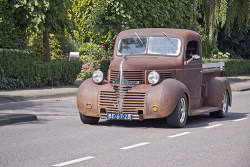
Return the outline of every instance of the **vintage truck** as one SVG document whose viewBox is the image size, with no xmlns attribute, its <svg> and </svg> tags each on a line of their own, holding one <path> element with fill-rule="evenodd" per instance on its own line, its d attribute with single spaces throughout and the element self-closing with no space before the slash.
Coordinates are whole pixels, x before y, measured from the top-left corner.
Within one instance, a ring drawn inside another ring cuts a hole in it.
<svg viewBox="0 0 250 167">
<path fill-rule="evenodd" d="M 202 47 L 200 35 L 196 32 L 190 30 L 178 29 L 155 28 L 149 29 L 133 29 L 120 32 L 116 40 L 113 55 L 113 59 L 109 67 L 108 74 L 106 80 L 102 71 L 98 70 L 93 73 L 92 78 L 86 80 L 80 85 L 77 95 L 77 105 L 80 115 L 81 121 L 85 124 L 94 124 L 98 122 L 100 118 L 105 119 L 130 120 L 139 120 L 161 118 L 165 118 L 169 126 L 180 128 L 185 126 L 187 120 L 187 116 L 193 116 L 205 113 L 209 113 L 211 117 L 225 117 L 228 111 L 228 105 L 232 105 L 232 95 L 229 83 L 223 76 L 225 71 L 224 63 L 212 63 L 202 64 Z"/>
</svg>

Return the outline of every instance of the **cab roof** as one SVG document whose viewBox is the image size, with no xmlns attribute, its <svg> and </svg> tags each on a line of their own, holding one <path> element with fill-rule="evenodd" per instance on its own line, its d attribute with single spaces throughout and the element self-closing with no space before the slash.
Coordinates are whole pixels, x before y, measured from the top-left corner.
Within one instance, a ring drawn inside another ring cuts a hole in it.
<svg viewBox="0 0 250 167">
<path fill-rule="evenodd" d="M 137 33 L 140 36 L 160 36 L 164 35 L 164 33 L 169 37 L 177 37 L 186 39 L 187 38 L 191 36 L 192 37 L 200 37 L 200 34 L 194 31 L 190 30 L 183 29 L 179 29 L 161 28 L 147 28 L 143 29 L 133 29 L 125 30 L 121 32 L 118 34 L 118 38 L 123 38 L 127 36 L 136 36 Z"/>
</svg>

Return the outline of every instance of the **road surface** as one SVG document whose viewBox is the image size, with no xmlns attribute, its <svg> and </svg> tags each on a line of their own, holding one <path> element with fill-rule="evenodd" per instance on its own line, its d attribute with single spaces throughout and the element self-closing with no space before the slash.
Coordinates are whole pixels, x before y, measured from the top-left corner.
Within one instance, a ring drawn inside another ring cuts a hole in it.
<svg viewBox="0 0 250 167">
<path fill-rule="evenodd" d="M 208 114 L 194 117 L 189 117 L 185 128 L 179 129 L 174 129 L 167 127 L 165 120 L 147 120 L 142 122 L 136 121 L 111 121 L 101 120 L 98 125 L 84 125 L 80 121 L 76 105 L 75 97 L 49 100 L 43 100 L 20 102 L 0 103 L 0 113 L 29 113 L 37 115 L 38 121 L 14 124 L 0 127 L 0 167 L 24 167 L 67 166 L 92 167 L 99 166 L 126 167 L 141 166 L 146 167 L 163 166 L 178 167 L 182 166 L 189 167 L 225 167 L 250 167 L 250 91 L 233 93 L 233 105 L 229 110 L 228 118 L 221 119 L 209 118 Z"/>
</svg>

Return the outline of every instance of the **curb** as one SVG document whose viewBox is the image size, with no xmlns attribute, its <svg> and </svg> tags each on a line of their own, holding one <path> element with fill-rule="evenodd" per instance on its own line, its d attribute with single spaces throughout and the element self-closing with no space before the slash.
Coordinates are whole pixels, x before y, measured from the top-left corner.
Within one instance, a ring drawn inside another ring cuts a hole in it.
<svg viewBox="0 0 250 167">
<path fill-rule="evenodd" d="M 12 114 L 8 115 L 4 115 L 0 116 L 0 126 L 1 126 L 17 123 L 30 121 L 34 121 L 37 120 L 37 116 L 36 115 L 28 114 Z"/>
<path fill-rule="evenodd" d="M 0 100 L 2 99 L 6 99 L 6 100 L 14 102 L 27 101 L 31 100 L 46 99 L 56 98 L 67 97 L 76 96 L 76 92 L 71 92 L 69 93 L 50 94 L 44 95 L 28 96 L 6 96 L 4 95 L 0 96 Z"/>
</svg>

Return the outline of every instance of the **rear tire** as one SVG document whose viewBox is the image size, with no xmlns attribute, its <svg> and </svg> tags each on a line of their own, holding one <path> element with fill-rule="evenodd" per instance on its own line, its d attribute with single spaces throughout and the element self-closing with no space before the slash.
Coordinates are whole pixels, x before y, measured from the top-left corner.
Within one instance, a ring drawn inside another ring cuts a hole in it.
<svg viewBox="0 0 250 167">
<path fill-rule="evenodd" d="M 167 122 L 170 127 L 179 128 L 183 128 L 185 126 L 187 119 L 187 115 L 188 107 L 187 98 L 185 94 L 183 94 L 180 98 L 179 102 L 178 102 L 176 107 L 172 114 L 167 117 Z"/>
<path fill-rule="evenodd" d="M 100 118 L 98 117 L 94 117 L 86 116 L 79 112 L 81 121 L 85 124 L 97 124 Z"/>
<path fill-rule="evenodd" d="M 225 90 L 222 97 L 222 109 L 218 111 L 209 113 L 210 115 L 210 117 L 215 118 L 222 118 L 226 117 L 226 116 L 228 112 L 229 96 L 227 90 Z"/>
</svg>

